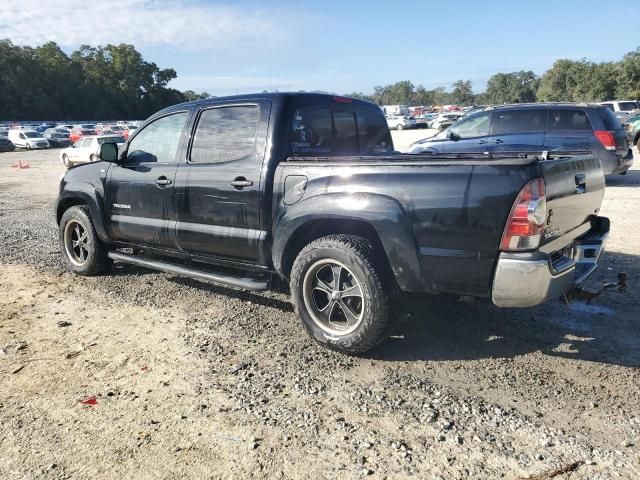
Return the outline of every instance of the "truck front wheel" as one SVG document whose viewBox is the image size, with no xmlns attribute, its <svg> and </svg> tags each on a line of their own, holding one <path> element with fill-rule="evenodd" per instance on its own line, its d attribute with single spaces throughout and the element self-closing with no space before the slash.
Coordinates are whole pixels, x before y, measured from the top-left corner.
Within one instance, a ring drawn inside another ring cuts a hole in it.
<svg viewBox="0 0 640 480">
<path fill-rule="evenodd" d="M 111 263 L 107 255 L 108 248 L 98 237 L 90 217 L 89 211 L 86 206 L 73 206 L 64 212 L 60 221 L 59 230 L 59 241 L 63 258 L 68 268 L 74 273 L 85 276 L 96 275 L 105 272 Z"/>
<path fill-rule="evenodd" d="M 296 311 L 310 335 L 318 342 L 333 349 L 352 354 L 362 353 L 371 349 L 385 339 L 387 326 L 390 316 L 392 291 L 380 269 L 376 267 L 374 246 L 368 240 L 362 237 L 347 235 L 331 235 L 312 242 L 299 253 L 292 268 L 290 287 Z"/>
</svg>

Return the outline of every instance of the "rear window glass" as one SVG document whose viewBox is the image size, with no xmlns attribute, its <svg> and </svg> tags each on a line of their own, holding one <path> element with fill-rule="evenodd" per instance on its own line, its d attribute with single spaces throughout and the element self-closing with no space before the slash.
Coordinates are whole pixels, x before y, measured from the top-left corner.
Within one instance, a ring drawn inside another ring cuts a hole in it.
<svg viewBox="0 0 640 480">
<path fill-rule="evenodd" d="M 592 130 L 592 128 L 585 112 L 580 110 L 575 110 L 564 109 L 560 110 L 550 110 L 548 118 L 548 130 Z"/>
<path fill-rule="evenodd" d="M 621 125 L 618 119 L 612 111 L 606 108 L 602 108 L 598 110 L 599 115 L 603 122 L 606 131 L 614 131 L 620 129 Z"/>
<path fill-rule="evenodd" d="M 544 131 L 546 122 L 546 110 L 527 109 L 525 110 L 518 110 L 498 111 L 493 114 L 493 134 Z"/>
<path fill-rule="evenodd" d="M 631 111 L 639 108 L 636 102 L 633 102 L 629 101 L 627 102 L 620 102 L 618 103 L 620 111 Z"/>
<path fill-rule="evenodd" d="M 255 151 L 256 138 L 259 115 L 259 108 L 255 105 L 246 105 L 210 109 L 203 112 L 198 123 L 190 158 L 192 162 L 200 162 L 213 163 L 237 160 L 246 157 Z"/>
<path fill-rule="evenodd" d="M 355 118 L 352 112 L 333 112 L 329 109 L 317 108 L 305 108 L 294 111 L 291 136 L 291 145 L 292 153 L 302 155 L 341 155 L 356 154 L 358 150 L 358 141 L 356 133 Z"/>
<path fill-rule="evenodd" d="M 390 153 L 393 149 L 393 145 L 387 124 L 382 116 L 366 112 L 358 112 L 357 115 L 360 145 L 360 153 L 365 155 Z"/>
</svg>

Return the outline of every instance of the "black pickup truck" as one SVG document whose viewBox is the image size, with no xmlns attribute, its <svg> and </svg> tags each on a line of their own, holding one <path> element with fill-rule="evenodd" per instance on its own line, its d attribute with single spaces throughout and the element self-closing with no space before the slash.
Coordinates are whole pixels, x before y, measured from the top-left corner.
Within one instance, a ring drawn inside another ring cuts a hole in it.
<svg viewBox="0 0 640 480">
<path fill-rule="evenodd" d="M 56 213 L 63 259 L 73 272 L 83 275 L 103 274 L 113 260 L 184 275 L 242 289 L 265 290 L 276 275 L 288 280 L 297 313 L 313 338 L 333 348 L 350 353 L 364 352 L 384 339 L 396 292 L 448 293 L 488 299 L 500 307 L 529 307 L 564 294 L 594 271 L 609 230 L 609 219 L 598 216 L 605 186 L 599 158 L 590 154 L 518 155 L 406 155 L 395 152 L 384 116 L 376 105 L 355 99 L 318 94 L 276 93 L 210 99 L 172 106 L 150 117 L 118 152 L 116 144 L 102 144 L 101 161 L 71 168 L 61 181 Z"/>
</svg>

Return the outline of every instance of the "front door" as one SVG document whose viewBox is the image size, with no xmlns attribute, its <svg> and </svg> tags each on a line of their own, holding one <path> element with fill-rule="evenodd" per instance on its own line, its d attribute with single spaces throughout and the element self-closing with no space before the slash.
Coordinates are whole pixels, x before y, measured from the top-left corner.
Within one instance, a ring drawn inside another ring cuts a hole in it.
<svg viewBox="0 0 640 480">
<path fill-rule="evenodd" d="M 262 264 L 261 255 L 267 233 L 262 227 L 261 213 L 262 209 L 262 166 L 265 154 L 267 132 L 271 103 L 264 101 L 251 103 L 204 106 L 197 116 L 192 141 L 187 154 L 187 162 L 179 166 L 176 178 L 176 196 L 178 244 L 181 249 L 192 254 L 241 263 Z"/>
<path fill-rule="evenodd" d="M 107 186 L 107 210 L 109 214 L 109 228 L 112 239 L 133 244 L 168 249 L 176 249 L 175 220 L 173 201 L 174 181 L 189 112 L 182 111 L 158 118 L 145 126 L 128 144 L 122 160 L 110 168 Z"/>
<path fill-rule="evenodd" d="M 491 140 L 489 136 L 490 130 L 491 117 L 490 113 L 481 113 L 472 116 L 447 130 L 445 135 L 450 139 L 444 145 L 444 151 L 446 154 L 465 153 L 482 153 L 491 151 Z"/>
</svg>

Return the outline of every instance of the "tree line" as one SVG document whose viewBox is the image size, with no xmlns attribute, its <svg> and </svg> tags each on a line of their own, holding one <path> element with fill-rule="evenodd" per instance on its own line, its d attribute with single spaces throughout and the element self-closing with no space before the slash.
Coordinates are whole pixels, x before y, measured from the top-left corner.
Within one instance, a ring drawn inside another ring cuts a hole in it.
<svg viewBox="0 0 640 480">
<path fill-rule="evenodd" d="M 68 55 L 53 41 L 38 47 L 16 46 L 9 40 L 0 40 L 0 120 L 129 119 L 142 119 L 167 106 L 186 101 L 210 97 L 207 92 L 181 91 L 168 87 L 169 82 L 178 76 L 173 68 L 160 69 L 155 63 L 146 61 L 134 46 L 125 44 L 93 47 L 85 45 Z M 620 61 L 596 63 L 586 60 L 558 59 L 552 67 L 540 76 L 531 71 L 497 73 L 488 80 L 485 93 L 474 93 L 471 80 L 457 80 L 449 91 L 443 87 L 429 89 L 406 80 L 389 85 L 375 87 L 373 93 L 353 92 L 347 95 L 372 101 L 380 105 L 398 104 L 415 105 L 453 104 L 466 105 L 517 103 L 540 101 L 600 101 L 614 99 L 640 99 L 640 47 L 624 55 Z"/>
<path fill-rule="evenodd" d="M 468 105 L 519 103 L 542 101 L 593 102 L 617 99 L 640 99 L 640 47 L 624 55 L 620 61 L 596 63 L 583 59 L 579 60 L 561 59 L 557 60 L 552 67 L 540 76 L 531 71 L 523 71 L 495 74 L 488 80 L 485 92 L 474 94 L 471 80 L 458 80 L 452 84 L 452 89 L 448 91 L 443 87 L 427 89 L 421 85 L 415 86 L 410 80 L 400 81 L 391 85 L 375 87 L 373 93 L 351 92 L 349 96 L 369 100 L 381 105 L 443 105 L 447 104 Z"/>
<path fill-rule="evenodd" d="M 140 119 L 145 118 L 159 109 L 181 102 L 210 96 L 205 92 L 199 94 L 192 91 L 183 92 L 167 87 L 168 83 L 177 76 L 174 68 L 160 69 L 155 63 L 147 62 L 133 46 L 124 44 L 93 47 L 85 45 L 68 55 L 53 41 L 38 47 L 17 46 L 8 40 L 0 40 L 0 120 Z"/>
</svg>

